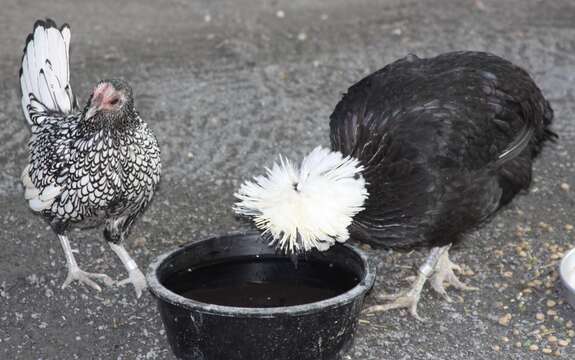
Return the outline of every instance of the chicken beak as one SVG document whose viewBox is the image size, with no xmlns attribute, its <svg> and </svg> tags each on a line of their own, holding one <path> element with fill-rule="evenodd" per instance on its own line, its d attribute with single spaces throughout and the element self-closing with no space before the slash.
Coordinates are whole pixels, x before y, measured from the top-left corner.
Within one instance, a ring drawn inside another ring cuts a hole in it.
<svg viewBox="0 0 575 360">
<path fill-rule="evenodd" d="M 85 119 L 87 120 L 92 118 L 98 111 L 98 107 L 93 105 L 89 107 L 85 114 Z"/>
</svg>

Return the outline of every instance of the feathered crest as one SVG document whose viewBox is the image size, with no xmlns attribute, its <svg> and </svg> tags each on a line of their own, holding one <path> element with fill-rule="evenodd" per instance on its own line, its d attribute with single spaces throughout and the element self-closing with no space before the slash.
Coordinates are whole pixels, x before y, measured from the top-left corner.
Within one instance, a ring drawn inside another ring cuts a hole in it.
<svg viewBox="0 0 575 360">
<path fill-rule="evenodd" d="M 235 204 L 234 211 L 239 214 L 253 217 L 256 226 L 273 239 L 269 243 L 288 253 L 307 251 L 316 248 L 322 252 L 337 242 L 345 242 L 349 237 L 348 228 L 356 214 L 361 211 L 368 194 L 365 181 L 361 174 L 363 168 L 355 158 L 344 157 L 341 153 L 318 147 L 304 158 L 299 168 L 280 155 L 279 163 L 275 163 L 271 169 L 267 168 L 267 174 L 245 182 L 235 195 L 240 200 Z"/>
</svg>

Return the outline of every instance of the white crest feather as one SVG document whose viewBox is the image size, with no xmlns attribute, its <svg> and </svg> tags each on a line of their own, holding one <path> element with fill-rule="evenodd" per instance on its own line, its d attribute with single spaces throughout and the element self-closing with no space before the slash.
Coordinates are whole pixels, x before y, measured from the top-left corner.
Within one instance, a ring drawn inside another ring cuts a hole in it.
<svg viewBox="0 0 575 360">
<path fill-rule="evenodd" d="M 303 159 L 301 166 L 297 168 L 288 160 L 280 156 L 280 161 L 267 170 L 267 175 L 255 177 L 253 181 L 246 181 L 235 195 L 239 200 L 234 207 L 236 213 L 253 217 L 257 227 L 272 236 L 271 244 L 288 253 L 310 250 L 316 248 L 322 252 L 337 242 L 345 242 L 349 237 L 348 227 L 352 222 L 354 216 L 363 209 L 363 205 L 368 195 L 364 178 L 360 174 L 363 169 L 356 158 L 344 157 L 341 153 L 318 147 Z"/>
</svg>

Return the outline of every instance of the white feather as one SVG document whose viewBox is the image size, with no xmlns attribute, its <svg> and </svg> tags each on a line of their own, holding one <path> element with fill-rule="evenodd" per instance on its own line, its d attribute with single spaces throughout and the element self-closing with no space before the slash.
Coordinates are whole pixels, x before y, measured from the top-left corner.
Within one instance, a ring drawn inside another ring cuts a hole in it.
<svg viewBox="0 0 575 360">
<path fill-rule="evenodd" d="M 45 75 L 44 69 L 41 69 L 37 76 L 38 88 L 38 94 L 35 94 L 38 98 L 40 102 L 42 102 L 48 109 L 57 110 L 56 105 L 53 100 L 53 96 Z"/>
<path fill-rule="evenodd" d="M 29 115 L 27 107 L 29 102 L 29 98 L 28 94 L 31 92 L 28 90 L 27 77 L 21 75 L 20 80 L 22 95 L 21 103 L 23 110 L 24 114 L 28 123 L 32 123 Z M 27 66 L 27 59 L 25 58 L 23 62 L 22 67 L 24 70 Z"/>
<path fill-rule="evenodd" d="M 73 96 L 69 82 L 69 51 L 70 31 L 68 27 L 57 29 L 51 21 L 47 22 L 41 22 L 36 26 L 32 37 L 26 46 L 22 64 L 22 73 L 20 79 L 22 94 L 21 104 L 27 120 L 31 125 L 36 121 L 40 121 L 43 117 L 32 118 L 29 113 L 29 107 L 32 101 L 30 95 L 31 93 L 44 107 L 31 107 L 32 112 L 44 109 L 68 113 L 73 109 Z"/>
<path fill-rule="evenodd" d="M 29 205 L 32 210 L 38 212 L 50 208 L 54 200 L 52 200 L 44 202 L 37 197 L 29 200 Z"/>
<path fill-rule="evenodd" d="M 57 197 L 61 194 L 62 190 L 60 186 L 51 184 L 41 189 L 37 188 L 32 181 L 29 173 L 31 165 L 27 165 L 24 169 L 21 176 L 21 180 L 24 186 L 25 192 L 25 199 L 29 201 L 30 208 L 35 211 L 41 211 L 50 207 Z"/>
<path fill-rule="evenodd" d="M 23 171 L 21 176 L 21 180 L 24 186 L 25 192 L 25 198 L 26 200 L 30 200 L 38 196 L 40 192 L 33 184 L 28 172 L 29 172 L 30 166 L 31 165 L 27 165 Z"/>
<path fill-rule="evenodd" d="M 29 172 L 31 166 L 30 164 L 26 166 L 22 172 L 21 176 L 21 180 L 23 184 L 26 188 L 33 187 L 34 187 L 33 183 L 30 177 Z"/>
<path fill-rule="evenodd" d="M 28 200 L 32 199 L 33 198 L 38 197 L 39 193 L 39 190 L 36 188 L 25 188 L 25 199 Z"/>
<path fill-rule="evenodd" d="M 54 70 L 54 66 L 47 62 L 44 68 L 44 72 L 47 82 L 51 86 L 50 90 L 56 103 L 56 108 L 64 113 L 69 112 L 71 108 L 71 104 L 65 89 L 59 85 L 60 81 L 56 75 L 56 73 Z"/>
<path fill-rule="evenodd" d="M 236 213 L 253 217 L 257 227 L 273 237 L 271 244 L 287 252 L 307 251 L 316 248 L 321 251 L 326 250 L 336 242 L 345 242 L 349 237 L 348 228 L 356 214 L 361 211 L 368 194 L 364 178 L 360 174 L 363 169 L 358 160 L 350 157 L 345 157 L 340 153 L 317 147 L 304 160 L 298 169 L 288 160 L 280 156 L 280 161 L 267 170 L 267 175 L 255 177 L 253 181 L 246 181 L 235 195 L 239 200 L 234 207 Z"/>
<path fill-rule="evenodd" d="M 49 45 L 53 52 L 57 54 L 65 54 L 65 45 L 64 40 L 61 34 L 57 29 L 53 28 L 48 28 L 46 31 Z M 64 64 L 62 63 L 67 59 L 63 56 L 56 56 L 49 62 L 52 66 L 51 70 L 59 74 L 64 74 L 65 72 Z"/>
<path fill-rule="evenodd" d="M 67 80 L 65 82 L 69 84 L 70 80 L 69 63 L 69 48 L 71 36 L 70 28 L 66 26 L 61 30 L 61 32 L 65 45 L 65 53 L 66 57 L 64 61 L 65 69 L 67 76 L 65 80 Z"/>
<path fill-rule="evenodd" d="M 42 189 L 40 194 L 39 196 L 40 200 L 45 201 L 43 202 L 49 201 L 53 199 L 58 196 L 62 192 L 62 188 L 59 186 L 53 184 L 49 184 L 49 185 Z"/>
</svg>

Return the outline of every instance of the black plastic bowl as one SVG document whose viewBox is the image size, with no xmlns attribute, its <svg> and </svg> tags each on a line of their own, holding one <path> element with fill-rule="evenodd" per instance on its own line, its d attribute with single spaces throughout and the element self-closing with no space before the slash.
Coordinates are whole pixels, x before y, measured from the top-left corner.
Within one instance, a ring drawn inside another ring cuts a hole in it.
<svg viewBox="0 0 575 360">
<path fill-rule="evenodd" d="M 337 245 L 322 253 L 317 252 L 305 255 L 300 261 L 315 261 L 342 268 L 355 275 L 357 283 L 348 290 L 325 300 L 299 305 L 276 307 L 248 307 L 226 306 L 204 303 L 179 295 L 169 280 L 185 271 L 192 273 L 204 265 L 224 262 L 229 259 L 258 256 L 276 259 L 285 263 L 286 257 L 278 254 L 256 233 L 248 233 L 211 238 L 180 247 L 157 258 L 150 266 L 147 276 L 150 290 L 158 300 L 158 305 L 170 345 L 175 355 L 181 359 L 206 360 L 329 360 L 338 359 L 341 350 L 351 345 L 364 297 L 374 284 L 375 270 L 362 252 L 350 245 Z M 241 278 L 259 280 L 262 271 L 253 270 L 231 275 Z M 283 271 L 281 277 L 299 273 L 294 266 L 292 271 Z"/>
</svg>

